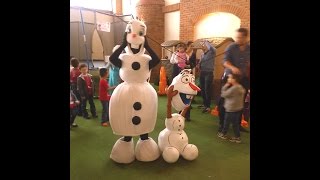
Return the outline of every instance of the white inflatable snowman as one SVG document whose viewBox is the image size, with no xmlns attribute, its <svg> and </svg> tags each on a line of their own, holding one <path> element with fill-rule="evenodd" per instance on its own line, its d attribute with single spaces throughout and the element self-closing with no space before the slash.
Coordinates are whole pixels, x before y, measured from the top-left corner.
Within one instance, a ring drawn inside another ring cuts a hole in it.
<svg viewBox="0 0 320 180">
<path fill-rule="evenodd" d="M 167 117 L 165 123 L 166 128 L 159 133 L 158 140 L 158 144 L 163 157 L 165 161 L 169 163 L 173 163 L 177 161 L 180 155 L 187 160 L 195 160 L 198 156 L 198 150 L 196 146 L 188 143 L 188 137 L 184 130 L 185 120 L 184 116 L 189 107 L 192 99 L 197 93 L 197 91 L 200 91 L 200 88 L 195 85 L 195 80 L 194 75 L 190 74 L 191 70 L 187 69 L 189 70 L 184 70 L 178 75 L 174 78 L 172 82 L 167 91 L 168 100 L 167 107 Z M 175 113 L 171 115 L 171 105 L 178 111 L 182 110 L 181 114 Z"/>
<path fill-rule="evenodd" d="M 146 162 L 155 160 L 161 155 L 157 144 L 152 138 L 148 137 L 148 133 L 152 132 L 155 126 L 157 115 L 157 110 L 158 98 L 155 90 L 147 81 L 150 75 L 150 70 L 161 61 L 149 46 L 145 37 L 147 28 L 143 22 L 138 20 L 133 20 L 127 24 L 127 25 L 122 44 L 110 57 L 110 62 L 120 68 L 120 77 L 124 82 L 118 85 L 111 96 L 109 110 L 110 120 L 110 124 L 114 134 L 123 136 L 115 143 L 109 157 L 116 162 L 121 163 L 130 163 L 136 159 L 140 161 Z M 140 136 L 135 148 L 132 136 Z M 150 55 L 144 54 L 146 49 Z M 121 52 L 126 49 L 125 53 Z"/>
</svg>

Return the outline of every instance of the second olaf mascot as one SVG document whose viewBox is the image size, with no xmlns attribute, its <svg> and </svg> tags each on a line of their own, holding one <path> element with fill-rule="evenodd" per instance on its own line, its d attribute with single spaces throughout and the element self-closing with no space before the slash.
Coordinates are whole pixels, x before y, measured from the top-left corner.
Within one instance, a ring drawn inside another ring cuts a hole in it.
<svg viewBox="0 0 320 180">
<path fill-rule="evenodd" d="M 185 117 L 186 111 L 190 108 L 190 104 L 193 98 L 197 93 L 201 89 L 195 85 L 195 77 L 191 73 L 191 69 L 185 69 L 176 76 L 173 80 L 167 91 L 167 117 L 165 120 L 165 124 L 166 128 L 159 133 L 158 140 L 159 147 L 162 153 L 164 160 L 169 163 L 173 163 L 177 161 L 181 155 L 184 159 L 192 161 L 198 157 L 198 148 L 193 144 L 188 144 L 188 137 L 184 130 L 185 122 Z M 171 107 L 182 112 L 179 114 L 177 113 L 171 114 Z"/>
</svg>

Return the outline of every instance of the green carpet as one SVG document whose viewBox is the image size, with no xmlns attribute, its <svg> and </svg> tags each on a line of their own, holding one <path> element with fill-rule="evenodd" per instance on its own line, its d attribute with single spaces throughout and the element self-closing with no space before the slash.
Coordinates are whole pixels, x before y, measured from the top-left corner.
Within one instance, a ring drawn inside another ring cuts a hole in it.
<svg viewBox="0 0 320 180">
<path fill-rule="evenodd" d="M 104 180 L 108 179 L 153 180 L 163 179 L 174 180 L 182 179 L 185 180 L 192 179 L 200 180 L 204 179 L 227 180 L 250 180 L 250 133 L 241 133 L 242 143 L 238 144 L 223 140 L 216 136 L 218 125 L 218 118 L 208 114 L 204 114 L 197 107 L 201 101 L 201 97 L 196 97 L 191 112 L 191 122 L 185 122 L 185 130 L 189 139 L 189 143 L 194 144 L 199 148 L 199 155 L 197 159 L 193 161 L 186 161 L 181 156 L 175 164 L 167 164 L 161 156 L 157 161 L 147 163 L 136 161 L 128 165 L 118 164 L 112 161 L 109 157 L 112 148 L 119 136 L 113 135 L 111 127 L 104 127 L 100 126 L 101 109 L 101 103 L 95 99 L 95 105 L 100 119 L 86 120 L 81 117 L 77 117 L 76 122 L 79 126 L 70 130 L 70 176 L 71 180 Z M 165 128 L 164 122 L 166 113 L 166 96 L 160 96 L 159 99 L 157 123 L 155 129 L 150 135 L 157 143 L 158 133 Z M 231 126 L 228 135 L 234 135 Z M 135 145 L 139 137 L 134 137 Z"/>
</svg>

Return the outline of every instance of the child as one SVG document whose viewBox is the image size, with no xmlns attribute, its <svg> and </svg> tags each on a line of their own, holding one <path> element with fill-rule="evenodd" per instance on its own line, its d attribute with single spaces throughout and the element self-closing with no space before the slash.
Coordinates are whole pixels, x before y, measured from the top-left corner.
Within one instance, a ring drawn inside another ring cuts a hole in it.
<svg viewBox="0 0 320 180">
<path fill-rule="evenodd" d="M 188 63 L 190 66 L 191 71 L 192 69 L 192 73 L 195 77 L 196 75 L 195 71 L 196 63 L 196 57 L 197 49 L 193 48 L 193 43 L 192 41 L 188 41 L 187 46 L 188 47 L 186 51 L 188 58 L 189 56 Z"/>
<path fill-rule="evenodd" d="M 70 90 L 70 130 L 73 127 L 78 127 L 78 126 L 74 121 L 76 117 L 78 110 L 79 109 L 78 106 L 80 103 L 75 95 L 71 89 Z"/>
<path fill-rule="evenodd" d="M 172 76 L 173 78 L 175 77 L 186 67 L 189 57 L 186 52 L 186 48 L 187 49 L 185 44 L 178 44 L 177 47 L 177 52 L 176 52 L 171 56 L 170 63 L 173 64 L 173 72 Z"/>
<path fill-rule="evenodd" d="M 188 47 L 186 51 L 187 56 L 188 58 L 189 56 L 188 61 L 189 66 L 190 64 L 191 74 L 193 74 L 195 78 L 196 74 L 195 74 L 196 58 L 196 53 L 197 49 L 192 49 L 193 47 L 192 41 L 188 41 L 187 46 Z M 192 108 L 191 104 L 193 101 L 195 97 L 194 95 L 191 101 L 190 106 L 187 111 L 186 114 L 186 118 L 185 116 L 186 121 L 191 121 L 190 116 L 190 112 Z"/>
<path fill-rule="evenodd" d="M 108 76 L 108 73 L 106 68 L 101 68 L 99 71 L 100 76 L 99 91 L 99 98 L 101 102 L 103 109 L 102 114 L 101 125 L 106 127 L 107 125 L 108 127 L 109 117 L 109 104 L 110 96 L 107 91 L 115 88 L 115 86 L 111 87 L 108 86 L 108 81 L 106 80 Z"/>
<path fill-rule="evenodd" d="M 177 61 L 178 65 L 179 69 L 180 67 L 180 73 L 184 68 L 185 70 L 185 68 L 187 64 L 187 60 L 188 62 L 189 57 L 186 52 L 187 47 L 186 46 L 185 44 L 181 44 L 179 45 L 178 46 L 178 52 L 176 54 L 178 62 Z"/>
<path fill-rule="evenodd" d="M 244 98 L 245 93 L 245 89 L 239 84 L 241 78 L 240 75 L 236 74 L 229 74 L 228 77 L 227 83 L 223 86 L 221 94 L 221 97 L 225 98 L 224 103 L 225 113 L 224 122 L 224 126 L 222 132 L 218 134 L 219 137 L 223 139 L 227 139 L 226 135 L 230 124 L 232 124 L 235 137 L 228 139 L 232 142 L 241 143 L 240 134 L 239 119 L 241 119 L 242 112 L 244 104 L 243 100 Z"/>
<path fill-rule="evenodd" d="M 81 73 L 79 77 L 77 79 L 77 85 L 78 89 L 81 99 L 81 108 L 83 115 L 84 118 L 86 119 L 90 119 L 90 118 L 86 109 L 87 99 L 89 102 L 90 106 L 90 110 L 93 118 L 97 118 L 96 110 L 95 105 L 93 99 L 93 93 L 94 91 L 93 86 L 94 88 L 93 82 L 91 76 L 93 75 L 88 74 L 88 68 L 86 64 L 81 64 L 79 68 L 80 68 Z"/>
<path fill-rule="evenodd" d="M 77 89 L 77 79 L 78 77 L 81 73 L 79 69 L 79 60 L 72 56 L 70 58 L 70 62 L 72 67 L 70 71 L 70 85 L 71 89 L 77 98 L 79 101 L 80 99 L 80 95 Z M 82 112 L 80 106 L 78 108 L 78 115 L 81 116 L 82 116 Z"/>
</svg>

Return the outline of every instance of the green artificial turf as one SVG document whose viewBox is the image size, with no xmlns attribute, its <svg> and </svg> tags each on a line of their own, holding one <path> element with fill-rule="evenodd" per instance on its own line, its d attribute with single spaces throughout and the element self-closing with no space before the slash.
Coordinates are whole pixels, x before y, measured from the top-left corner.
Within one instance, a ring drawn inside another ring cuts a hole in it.
<svg viewBox="0 0 320 180">
<path fill-rule="evenodd" d="M 136 160 L 132 163 L 127 165 L 114 163 L 109 157 L 112 148 L 119 136 L 113 135 L 111 127 L 101 127 L 100 122 L 101 112 L 102 108 L 99 100 L 95 100 L 95 103 L 99 117 L 98 119 L 85 120 L 81 117 L 77 117 L 75 121 L 80 127 L 74 128 L 70 131 L 70 180 L 104 180 L 108 179 L 141 180 L 156 180 L 160 179 L 177 180 L 194 180 L 210 179 L 219 180 L 250 180 L 250 134 L 241 132 L 242 143 L 238 144 L 217 138 L 218 118 L 209 114 L 204 114 L 197 107 L 201 102 L 201 97 L 197 96 L 191 110 L 191 122 L 185 122 L 185 131 L 188 136 L 190 144 L 195 144 L 199 150 L 199 155 L 197 159 L 193 161 L 186 161 L 181 156 L 176 163 L 170 164 L 165 162 L 162 157 L 152 162 L 140 162 Z M 166 114 L 166 96 L 159 96 L 157 123 L 153 132 L 149 134 L 157 143 L 159 132 L 165 128 L 164 122 Z M 233 135 L 232 126 L 227 134 Z M 139 137 L 134 137 L 135 145 Z"/>
</svg>

